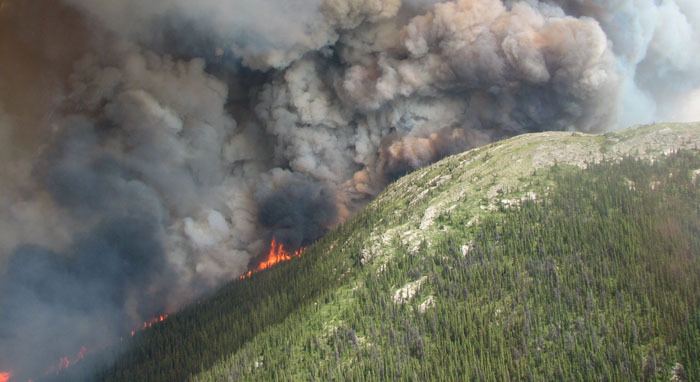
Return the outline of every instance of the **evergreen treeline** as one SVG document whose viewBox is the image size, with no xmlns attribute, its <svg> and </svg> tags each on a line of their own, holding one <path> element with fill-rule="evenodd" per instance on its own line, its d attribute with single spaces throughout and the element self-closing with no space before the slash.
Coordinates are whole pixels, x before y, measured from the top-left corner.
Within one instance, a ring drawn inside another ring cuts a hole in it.
<svg viewBox="0 0 700 382">
<path fill-rule="evenodd" d="M 504 208 L 484 216 L 478 225 L 468 226 L 469 214 L 458 209 L 438 217 L 443 233 L 412 251 L 397 238 L 390 244 L 394 253 L 386 267 L 360 266 L 360 254 L 372 229 L 384 225 L 394 212 L 377 202 L 309 249 L 304 257 L 224 288 L 217 295 L 140 334 L 112 368 L 100 375 L 100 379 L 125 381 L 318 380 L 665 380 L 700 380 L 700 179 L 693 179 L 693 171 L 700 168 L 700 154 L 682 152 L 651 162 L 630 159 L 593 165 L 586 170 L 557 166 L 547 171 L 548 193 L 517 208 Z M 402 305 L 392 300 L 398 288 L 426 276 L 426 280 L 414 298 Z"/>
</svg>

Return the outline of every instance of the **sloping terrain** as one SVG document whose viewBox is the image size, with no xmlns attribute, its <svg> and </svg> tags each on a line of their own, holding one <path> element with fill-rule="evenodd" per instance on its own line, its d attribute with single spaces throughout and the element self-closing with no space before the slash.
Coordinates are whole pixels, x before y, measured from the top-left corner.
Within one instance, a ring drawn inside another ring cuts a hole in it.
<svg viewBox="0 0 700 382">
<path fill-rule="evenodd" d="M 569 133 L 546 133 L 525 135 L 453 156 L 398 180 L 357 215 L 308 249 L 303 257 L 228 285 L 216 294 L 136 336 L 113 367 L 100 373 L 98 379 L 115 380 L 402 380 L 577 380 L 581 379 L 692 380 L 700 379 L 700 125 L 654 125 L 598 136 Z"/>
</svg>

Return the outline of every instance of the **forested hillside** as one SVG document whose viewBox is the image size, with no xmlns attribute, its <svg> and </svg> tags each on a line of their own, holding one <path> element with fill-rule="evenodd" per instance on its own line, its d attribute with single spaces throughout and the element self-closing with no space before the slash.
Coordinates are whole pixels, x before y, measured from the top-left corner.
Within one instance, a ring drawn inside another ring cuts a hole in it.
<svg viewBox="0 0 700 382">
<path fill-rule="evenodd" d="M 696 125 L 646 127 L 600 137 L 559 132 L 524 136 L 461 154 L 400 179 L 364 210 L 306 250 L 304 256 L 241 281 L 235 281 L 214 295 L 127 341 L 117 363 L 98 374 L 98 379 L 170 381 L 269 380 L 621 380 L 700 380 L 700 188 L 700 128 Z"/>
</svg>

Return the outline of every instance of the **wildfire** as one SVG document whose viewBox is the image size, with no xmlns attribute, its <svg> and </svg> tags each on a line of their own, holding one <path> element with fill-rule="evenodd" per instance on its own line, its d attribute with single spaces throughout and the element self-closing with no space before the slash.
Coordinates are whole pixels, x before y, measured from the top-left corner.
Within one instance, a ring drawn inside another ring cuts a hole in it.
<svg viewBox="0 0 700 382">
<path fill-rule="evenodd" d="M 63 356 L 53 365 L 46 370 L 45 375 L 54 374 L 58 374 L 78 363 L 85 358 L 88 353 L 87 347 L 82 346 L 76 355 L 72 357 L 68 356 Z M 145 330 L 152 327 L 158 323 L 165 321 L 168 317 L 168 313 L 163 313 L 145 322 L 140 326 L 131 330 L 131 337 L 135 336 L 138 331 Z M 12 371 L 0 371 L 0 382 L 9 382 L 13 375 Z"/>
<path fill-rule="evenodd" d="M 84 359 L 88 351 L 88 349 L 84 346 L 82 346 L 77 354 L 73 357 L 65 356 L 61 357 L 57 363 L 49 368 L 46 372 L 46 374 L 58 374 L 62 371 L 74 365 Z M 1 378 L 0 382 L 2 382 Z"/>
<path fill-rule="evenodd" d="M 268 269 L 280 263 L 288 261 L 296 257 L 300 257 L 303 253 L 303 249 L 301 248 L 293 252 L 289 252 L 285 249 L 283 244 L 277 242 L 274 237 L 271 242 L 269 251 L 265 259 L 258 264 L 255 268 L 250 270 L 244 274 L 240 276 L 241 280 L 248 278 L 255 273 Z"/>
<path fill-rule="evenodd" d="M 145 322 L 139 327 L 132 329 L 131 334 L 132 338 L 138 331 L 143 330 L 150 328 L 156 324 L 164 321 L 168 318 L 168 314 L 164 313 L 149 320 Z"/>
</svg>

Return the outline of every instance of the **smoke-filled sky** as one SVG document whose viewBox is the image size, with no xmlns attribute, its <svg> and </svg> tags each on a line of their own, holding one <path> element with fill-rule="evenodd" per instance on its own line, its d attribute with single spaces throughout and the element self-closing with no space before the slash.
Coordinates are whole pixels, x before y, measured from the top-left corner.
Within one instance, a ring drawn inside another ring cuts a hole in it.
<svg viewBox="0 0 700 382">
<path fill-rule="evenodd" d="M 206 0 L 0 0 L 0 369 L 35 377 L 61 355 L 75 353 L 81 346 L 100 347 L 115 341 L 135 324 L 163 311 L 172 311 L 243 273 L 274 237 L 293 249 L 308 245 L 357 210 L 398 176 L 451 154 L 521 133 L 549 130 L 605 131 L 638 123 L 700 119 L 700 3 L 695 0 Z"/>
</svg>

